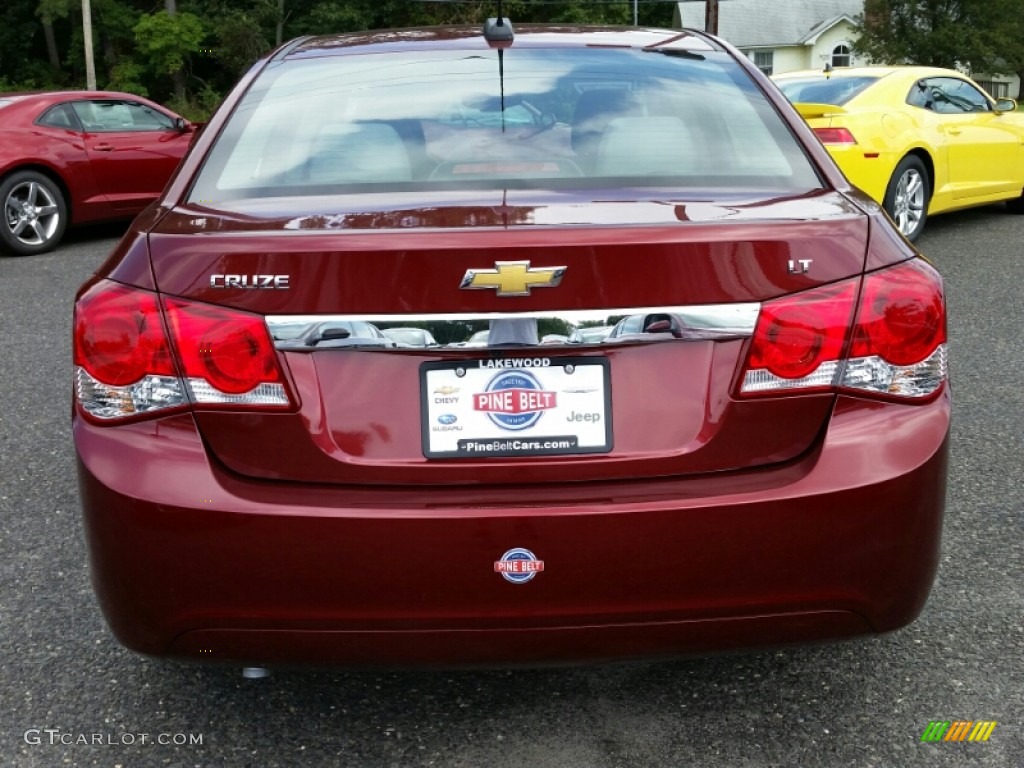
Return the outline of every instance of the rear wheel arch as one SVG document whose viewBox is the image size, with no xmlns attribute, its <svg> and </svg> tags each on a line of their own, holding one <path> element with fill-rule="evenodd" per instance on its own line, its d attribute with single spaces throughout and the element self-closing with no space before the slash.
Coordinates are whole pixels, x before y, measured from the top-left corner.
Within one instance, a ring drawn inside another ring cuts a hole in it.
<svg viewBox="0 0 1024 768">
<path fill-rule="evenodd" d="M 919 158 L 924 165 L 927 172 L 929 185 L 928 191 L 929 193 L 929 202 L 934 195 L 936 179 L 935 173 L 935 167 L 933 159 L 928 151 L 922 148 L 915 148 L 906 154 L 913 155 Z"/>
</svg>

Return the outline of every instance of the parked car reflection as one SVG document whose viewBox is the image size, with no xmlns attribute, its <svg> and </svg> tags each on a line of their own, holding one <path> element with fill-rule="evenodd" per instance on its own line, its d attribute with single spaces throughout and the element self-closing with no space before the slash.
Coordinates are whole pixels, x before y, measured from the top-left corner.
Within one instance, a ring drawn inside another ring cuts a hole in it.
<svg viewBox="0 0 1024 768">
<path fill-rule="evenodd" d="M 406 327 L 400 327 L 396 328 L 387 328 L 380 331 L 384 336 L 394 342 L 399 347 L 418 347 L 423 348 L 440 346 L 431 333 L 425 329 Z"/>
</svg>

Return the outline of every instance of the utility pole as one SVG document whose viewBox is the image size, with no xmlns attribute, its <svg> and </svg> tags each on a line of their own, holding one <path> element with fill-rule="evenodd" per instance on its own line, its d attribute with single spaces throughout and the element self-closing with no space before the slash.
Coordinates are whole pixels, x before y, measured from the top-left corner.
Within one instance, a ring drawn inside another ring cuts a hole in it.
<svg viewBox="0 0 1024 768">
<path fill-rule="evenodd" d="M 175 93 L 175 100 L 179 106 L 185 99 L 185 76 L 183 68 L 180 68 L 172 74 Z M 177 12 L 177 0 L 165 0 L 165 9 L 169 17 L 174 17 Z"/>
<path fill-rule="evenodd" d="M 96 80 L 93 49 L 91 14 L 91 7 L 90 0 L 82 0 L 83 29 L 87 87 L 88 90 L 96 90 Z"/>
<path fill-rule="evenodd" d="M 718 22 L 719 0 L 706 0 L 705 15 L 705 31 L 710 34 L 718 35 Z"/>
<path fill-rule="evenodd" d="M 639 26 L 638 21 L 638 0 L 633 0 L 634 20 L 634 26 Z"/>
</svg>

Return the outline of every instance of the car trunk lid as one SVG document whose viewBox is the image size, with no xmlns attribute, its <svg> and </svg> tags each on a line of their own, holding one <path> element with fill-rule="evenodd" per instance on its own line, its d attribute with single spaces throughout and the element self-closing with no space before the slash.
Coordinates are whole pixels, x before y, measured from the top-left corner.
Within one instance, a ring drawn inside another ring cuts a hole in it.
<svg viewBox="0 0 1024 768">
<path fill-rule="evenodd" d="M 161 294 L 260 314 L 276 332 L 278 352 L 299 405 L 290 413 L 197 410 L 196 419 L 212 454 L 229 469 L 251 477 L 315 483 L 440 485 L 449 484 L 547 483 L 715 472 L 787 461 L 809 449 L 827 421 L 834 397 L 828 393 L 746 400 L 734 395 L 760 302 L 862 273 L 868 219 L 840 194 L 820 191 L 797 197 L 748 196 L 725 201 L 572 200 L 553 194 L 500 192 L 492 201 L 447 200 L 430 205 L 396 196 L 379 211 L 367 206 L 341 214 L 271 213 L 268 202 L 230 213 L 184 208 L 169 213 L 149 237 L 154 273 Z M 647 327 L 601 344 L 522 345 L 495 346 L 392 347 L 387 341 L 368 343 L 346 323 L 476 330 L 482 322 L 507 330 L 524 321 L 604 322 L 639 315 Z M 331 327 L 333 338 L 309 340 Z"/>
</svg>

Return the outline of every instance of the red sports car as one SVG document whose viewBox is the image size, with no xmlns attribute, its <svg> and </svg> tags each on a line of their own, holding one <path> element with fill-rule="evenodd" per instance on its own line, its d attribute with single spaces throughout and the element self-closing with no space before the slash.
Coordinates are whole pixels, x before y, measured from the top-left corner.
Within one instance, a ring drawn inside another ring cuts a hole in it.
<svg viewBox="0 0 1024 768">
<path fill-rule="evenodd" d="M 489 27 L 389 31 L 300 39 L 255 66 L 219 109 L 156 204 L 136 220 L 111 258 L 78 294 L 74 324 L 74 435 L 95 589 L 115 636 L 141 653 L 245 663 L 527 663 L 662 655 L 880 633 L 911 623 L 927 599 L 938 562 L 950 419 L 943 281 L 871 200 L 852 188 L 786 98 L 736 49 L 699 32 L 595 28 L 531 28 Z M 545 336 L 641 316 L 629 338 L 539 345 Z M 427 328 L 443 347 L 383 346 L 362 328 Z M 482 345 L 451 346 L 487 329 Z"/>
<path fill-rule="evenodd" d="M 171 112 L 138 96 L 113 92 L 73 91 L 25 94 L 0 94 L 0 198 L 3 202 L 3 217 L 0 223 L 0 251 L 22 256 L 44 252 L 56 247 L 68 225 L 131 218 L 157 198 L 189 146 L 196 126 Z"/>
</svg>

